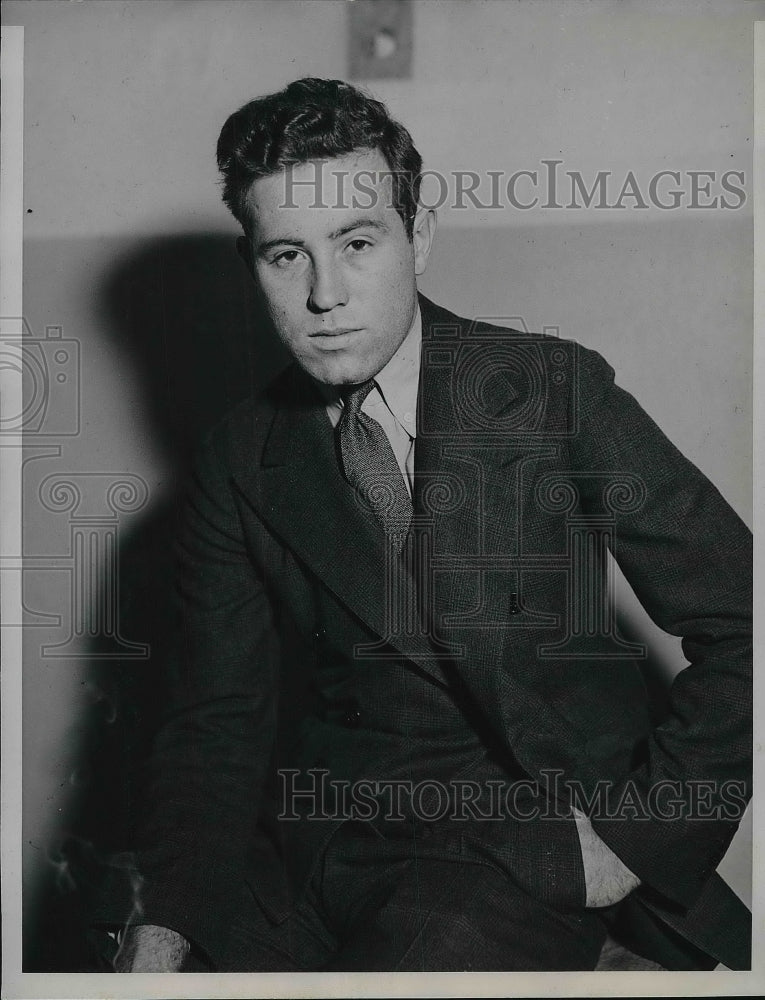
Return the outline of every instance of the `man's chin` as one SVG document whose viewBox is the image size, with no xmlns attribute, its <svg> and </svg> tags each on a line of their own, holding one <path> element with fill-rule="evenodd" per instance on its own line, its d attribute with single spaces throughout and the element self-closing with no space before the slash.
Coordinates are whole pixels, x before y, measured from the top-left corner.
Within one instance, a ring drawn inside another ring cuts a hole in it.
<svg viewBox="0 0 765 1000">
<path fill-rule="evenodd" d="M 325 364 L 320 365 L 299 363 L 303 368 L 315 381 L 327 386 L 338 387 L 360 384 L 375 376 L 383 365 L 376 367 L 364 364 L 343 363 L 329 366 Z"/>
</svg>

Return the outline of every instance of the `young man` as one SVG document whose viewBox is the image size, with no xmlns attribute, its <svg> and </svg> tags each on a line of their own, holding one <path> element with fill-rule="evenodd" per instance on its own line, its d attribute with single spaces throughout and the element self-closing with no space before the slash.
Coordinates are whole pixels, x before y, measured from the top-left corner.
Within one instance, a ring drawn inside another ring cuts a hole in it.
<svg viewBox="0 0 765 1000">
<path fill-rule="evenodd" d="M 217 146 L 226 202 L 244 229 L 239 244 L 274 332 L 295 361 L 264 393 L 241 406 L 209 436 L 200 454 L 180 538 L 178 648 L 172 704 L 155 747 L 140 862 L 140 918 L 125 934 L 115 968 L 136 971 L 190 968 L 195 961 L 222 971 L 594 969 L 608 927 L 633 933 L 631 946 L 674 968 L 746 965 L 745 924 L 736 900 L 715 874 L 749 795 L 751 610 L 748 532 L 711 484 L 665 438 L 596 354 L 570 343 L 470 323 L 417 296 L 416 279 L 426 267 L 435 231 L 435 213 L 418 205 L 420 158 L 406 130 L 381 105 L 343 82 L 306 79 L 245 106 L 227 120 Z M 667 718 L 653 727 L 633 647 L 614 630 L 604 581 L 610 549 L 656 623 L 682 638 L 689 665 L 673 684 Z"/>
</svg>

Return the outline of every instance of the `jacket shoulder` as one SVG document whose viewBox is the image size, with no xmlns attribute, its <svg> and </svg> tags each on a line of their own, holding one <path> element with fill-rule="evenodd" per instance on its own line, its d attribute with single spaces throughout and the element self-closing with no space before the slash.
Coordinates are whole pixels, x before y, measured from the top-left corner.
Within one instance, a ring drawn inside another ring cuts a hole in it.
<svg viewBox="0 0 765 1000">
<path fill-rule="evenodd" d="M 498 342 L 518 343 L 526 341 L 540 345 L 565 345 L 576 352 L 579 362 L 595 377 L 613 378 L 613 370 L 606 360 L 596 351 L 571 338 L 561 338 L 556 335 L 529 330 L 523 318 L 519 316 L 488 316 L 462 317 L 420 295 L 420 302 L 423 320 L 423 339 L 430 340 L 449 339 L 450 335 L 470 341 L 475 338 L 496 337 Z"/>
<path fill-rule="evenodd" d="M 449 353 L 449 360 L 458 375 L 464 367 L 467 377 L 483 376 L 483 363 L 505 368 L 518 382 L 516 388 L 523 397 L 522 385 L 528 382 L 527 391 L 544 395 L 546 409 L 557 400 L 557 405 L 582 410 L 596 405 L 614 385 L 614 369 L 599 353 L 576 340 L 529 330 L 522 317 L 462 317 L 420 296 L 423 324 L 423 344 L 439 359 L 442 351 Z"/>
</svg>

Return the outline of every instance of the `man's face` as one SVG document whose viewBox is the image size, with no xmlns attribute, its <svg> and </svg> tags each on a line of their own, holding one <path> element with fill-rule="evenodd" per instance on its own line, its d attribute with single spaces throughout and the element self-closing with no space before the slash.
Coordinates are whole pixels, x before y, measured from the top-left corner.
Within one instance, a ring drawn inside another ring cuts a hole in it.
<svg viewBox="0 0 765 1000">
<path fill-rule="evenodd" d="M 323 162 L 309 162 L 254 181 L 248 197 L 251 225 L 247 254 L 253 274 L 279 337 L 300 366 L 320 382 L 335 386 L 361 383 L 375 375 L 387 364 L 409 331 L 416 308 L 416 276 L 425 270 L 434 228 L 433 213 L 418 212 L 413 241 L 408 240 L 402 220 L 392 205 L 387 163 L 379 151 L 364 150 Z"/>
</svg>

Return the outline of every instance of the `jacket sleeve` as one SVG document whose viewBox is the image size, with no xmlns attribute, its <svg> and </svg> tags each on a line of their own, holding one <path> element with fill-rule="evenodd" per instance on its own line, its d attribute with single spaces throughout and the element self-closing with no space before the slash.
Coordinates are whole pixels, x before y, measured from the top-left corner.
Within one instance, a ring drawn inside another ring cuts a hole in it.
<svg viewBox="0 0 765 1000">
<path fill-rule="evenodd" d="M 595 831 L 644 883 L 681 907 L 691 907 L 726 852 L 751 792 L 752 721 L 751 680 L 751 534 L 707 478 L 676 449 L 630 394 L 613 384 L 613 371 L 597 353 L 582 351 L 577 400 L 580 426 L 572 447 L 573 467 L 584 474 L 583 507 L 597 510 L 603 473 L 627 473 L 641 481 L 645 497 L 638 509 L 616 515 L 613 555 L 650 616 L 664 631 L 680 637 L 687 664 L 671 685 L 668 714 L 651 732 L 640 765 L 610 789 L 608 813 L 591 817 Z M 613 816 L 617 804 L 628 805 Z"/>
<path fill-rule="evenodd" d="M 167 926 L 181 933 L 214 960 L 225 950 L 227 927 L 255 850 L 256 827 L 261 792 L 275 737 L 277 656 L 271 610 L 266 592 L 245 544 L 232 488 L 213 438 L 203 448 L 192 478 L 179 531 L 176 641 L 177 657 L 172 665 L 170 706 L 157 737 L 148 770 L 146 819 L 142 822 L 138 853 L 140 881 L 135 922 Z"/>
</svg>

